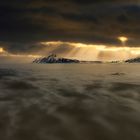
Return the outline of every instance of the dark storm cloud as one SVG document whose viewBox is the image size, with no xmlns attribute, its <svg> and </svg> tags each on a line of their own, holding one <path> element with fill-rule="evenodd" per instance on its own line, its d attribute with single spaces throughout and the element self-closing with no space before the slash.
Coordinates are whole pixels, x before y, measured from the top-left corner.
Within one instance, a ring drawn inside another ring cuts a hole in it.
<svg viewBox="0 0 140 140">
<path fill-rule="evenodd" d="M 14 51 L 19 50 L 23 51 L 27 51 L 34 48 L 32 44 L 37 42 L 44 41 L 57 41 L 57 40 L 73 42 L 99 43 L 105 44 L 112 45 L 112 44 L 119 45 L 120 43 L 116 38 L 121 35 L 130 37 L 129 46 L 139 46 L 140 42 L 139 40 L 140 34 L 140 25 L 139 27 L 140 19 L 140 11 L 139 0 L 88 0 L 84 1 L 78 0 L 66 0 L 68 1 L 60 0 L 21 0 L 23 1 L 15 0 L 6 0 L 0 3 L 0 40 L 2 44 L 7 44 L 9 50 Z"/>
</svg>

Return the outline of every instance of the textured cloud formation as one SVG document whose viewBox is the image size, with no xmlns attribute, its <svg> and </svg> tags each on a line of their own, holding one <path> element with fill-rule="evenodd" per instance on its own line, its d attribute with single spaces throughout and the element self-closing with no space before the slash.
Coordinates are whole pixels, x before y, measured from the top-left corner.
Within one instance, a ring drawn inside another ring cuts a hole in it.
<svg viewBox="0 0 140 140">
<path fill-rule="evenodd" d="M 20 62 L 31 62 L 34 58 L 38 57 L 42 57 L 47 56 L 53 53 L 58 55 L 58 57 L 64 57 L 82 60 L 92 60 L 90 61 L 97 60 L 107 61 L 114 60 L 125 60 L 130 58 L 134 58 L 140 56 L 140 48 L 138 47 L 123 47 L 125 46 L 120 47 L 112 46 L 108 47 L 107 45 L 92 44 L 76 43 L 57 41 L 53 42 L 43 42 L 35 44 L 29 44 L 22 47 L 22 49 L 17 46 L 18 47 L 13 49 L 12 47 L 8 48 L 7 46 L 7 50 L 5 50 L 1 48 L 3 51 L 3 53 L 1 53 L 2 59 L 9 62 L 7 59 L 7 56 L 10 57 L 10 61 L 13 59 L 12 63 L 13 62 L 15 61 Z"/>
<path fill-rule="evenodd" d="M 140 28 L 139 24 L 140 20 L 140 9 L 139 0 L 93 0 L 95 1 L 89 0 L 84 1 L 76 0 L 66 0 L 68 1 L 60 0 L 46 0 L 24 0 L 20 1 L 16 0 L 10 1 L 11 0 L 6 0 L 0 3 L 0 42 L 7 48 L 12 52 L 19 52 L 17 51 L 25 52 L 29 52 L 35 49 L 36 51 L 36 46 L 30 45 L 32 44 L 44 41 L 60 41 L 77 42 L 98 44 L 102 44 L 119 46 L 120 44 L 119 40 L 117 40 L 117 36 L 125 36 L 129 37 L 129 41 L 127 42 L 127 46 L 134 47 L 139 47 L 140 43 L 139 36 L 140 38 Z"/>
</svg>

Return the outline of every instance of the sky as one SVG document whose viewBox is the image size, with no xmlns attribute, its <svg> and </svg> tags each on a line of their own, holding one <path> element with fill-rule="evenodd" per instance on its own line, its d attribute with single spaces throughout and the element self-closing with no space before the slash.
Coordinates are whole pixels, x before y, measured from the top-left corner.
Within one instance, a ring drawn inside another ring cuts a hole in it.
<svg viewBox="0 0 140 140">
<path fill-rule="evenodd" d="M 71 57 L 79 57 L 80 59 L 101 60 L 112 60 L 125 59 L 138 56 L 140 55 L 140 12 L 140 0 L 73 0 L 21 0 L 23 1 L 15 0 L 5 0 L 0 2 L 0 55 L 10 55 L 8 54 L 17 55 L 22 55 L 26 54 L 31 55 L 46 55 L 49 53 L 54 52 L 61 55 Z M 127 37 L 129 39 L 124 44 L 117 38 L 121 36 Z M 5 51 L 1 51 L 2 48 Z"/>
</svg>

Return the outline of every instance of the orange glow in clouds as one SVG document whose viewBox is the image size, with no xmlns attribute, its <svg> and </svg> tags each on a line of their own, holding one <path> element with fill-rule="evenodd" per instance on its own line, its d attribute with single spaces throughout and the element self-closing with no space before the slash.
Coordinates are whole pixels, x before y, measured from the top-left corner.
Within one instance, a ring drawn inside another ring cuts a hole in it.
<svg viewBox="0 0 140 140">
<path fill-rule="evenodd" d="M 119 40 L 124 43 L 127 41 L 128 41 L 128 38 L 126 37 L 121 36 L 123 37 L 118 37 Z"/>
<path fill-rule="evenodd" d="M 125 37 L 120 37 L 118 38 L 122 43 L 122 45 L 120 46 L 110 46 L 99 44 L 86 44 L 82 43 L 64 42 L 59 41 L 51 42 L 41 42 L 42 46 L 43 44 L 45 48 L 44 50 L 45 52 L 45 49 L 48 50 L 50 49 L 49 53 L 54 52 L 61 56 L 72 58 L 76 58 L 82 60 L 104 60 L 102 61 L 111 60 L 125 60 L 130 58 L 134 58 L 140 56 L 140 47 L 129 47 L 125 45 L 125 42 L 129 39 Z M 64 46 L 68 47 L 71 46 L 68 52 L 64 53 L 62 53 L 62 51 L 59 52 L 59 48 L 61 50 L 61 46 L 63 49 L 63 45 Z M 56 50 L 58 51 L 55 51 Z"/>
<path fill-rule="evenodd" d="M 55 42 L 40 42 L 41 45 L 43 45 L 43 49 L 41 46 L 41 49 L 28 54 L 13 54 L 9 52 L 5 51 L 3 47 L 0 47 L 0 56 L 18 57 L 35 58 L 47 56 L 52 53 L 54 53 L 58 55 L 58 57 L 75 58 L 73 59 L 86 60 L 93 61 L 100 60 L 104 61 L 121 60 L 126 60 L 130 58 L 140 57 L 140 47 L 129 47 L 125 45 L 124 47 L 123 43 L 121 46 L 109 46 L 102 44 L 88 44 L 71 42 L 53 41 Z M 127 40 L 128 39 L 122 38 L 121 37 L 122 42 Z"/>
<path fill-rule="evenodd" d="M 0 53 L 1 53 L 5 52 L 3 48 L 1 46 L 0 48 Z"/>
<path fill-rule="evenodd" d="M 128 41 L 128 38 L 123 36 L 117 38 L 121 41 L 121 42 L 123 46 L 126 46 L 126 42 Z"/>
</svg>

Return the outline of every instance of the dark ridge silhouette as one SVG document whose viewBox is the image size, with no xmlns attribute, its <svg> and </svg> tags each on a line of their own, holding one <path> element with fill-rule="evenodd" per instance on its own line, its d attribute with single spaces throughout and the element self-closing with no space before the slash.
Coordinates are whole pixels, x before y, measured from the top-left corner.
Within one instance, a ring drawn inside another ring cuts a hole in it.
<svg viewBox="0 0 140 140">
<path fill-rule="evenodd" d="M 75 59 L 63 58 L 59 58 L 55 55 L 57 54 L 52 54 L 47 57 L 39 58 L 38 58 L 33 61 L 33 63 L 99 63 L 99 64 L 103 62 L 101 61 L 82 61 Z"/>
<path fill-rule="evenodd" d="M 129 59 L 124 62 L 128 63 L 140 63 L 140 57 L 136 57 L 138 58 Z"/>
<path fill-rule="evenodd" d="M 52 54 L 47 57 L 45 57 L 37 59 L 34 60 L 33 63 L 78 63 L 81 61 L 74 59 L 63 58 L 59 58 L 54 54 Z"/>
</svg>

